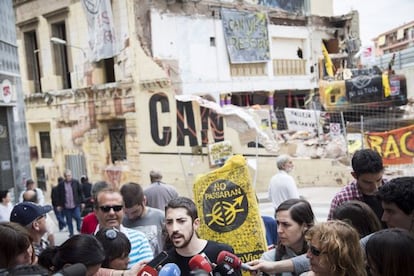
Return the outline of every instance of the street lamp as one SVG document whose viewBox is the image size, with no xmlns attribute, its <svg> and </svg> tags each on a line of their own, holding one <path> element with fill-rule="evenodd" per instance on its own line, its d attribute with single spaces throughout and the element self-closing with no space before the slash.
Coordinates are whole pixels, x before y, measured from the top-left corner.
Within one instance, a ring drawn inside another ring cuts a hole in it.
<svg viewBox="0 0 414 276">
<path fill-rule="evenodd" d="M 68 44 L 67 41 L 57 37 L 51 37 L 50 40 L 51 43 L 59 45 L 63 45 L 67 47 L 75 48 L 81 50 L 83 54 L 84 60 L 85 62 L 87 59 L 87 58 L 85 50 L 81 47 L 74 45 Z M 76 79 L 76 83 L 77 87 L 79 85 L 78 66 L 75 62 L 75 70 L 74 74 Z"/>
<path fill-rule="evenodd" d="M 81 50 L 85 59 L 86 59 L 86 54 L 85 50 L 81 47 L 74 45 L 68 44 L 67 41 L 60 38 L 55 37 L 51 37 L 50 41 L 54 44 L 65 45 L 66 47 L 70 47 L 75 48 Z"/>
</svg>

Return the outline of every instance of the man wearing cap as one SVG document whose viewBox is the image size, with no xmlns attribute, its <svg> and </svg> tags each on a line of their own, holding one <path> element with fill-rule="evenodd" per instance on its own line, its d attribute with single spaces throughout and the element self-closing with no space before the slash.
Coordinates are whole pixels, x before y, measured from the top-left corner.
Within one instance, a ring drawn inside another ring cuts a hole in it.
<svg viewBox="0 0 414 276">
<path fill-rule="evenodd" d="M 42 206 L 32 202 L 23 202 L 14 206 L 11 213 L 10 217 L 10 221 L 18 223 L 23 226 L 27 229 L 33 241 L 33 246 L 35 251 L 35 255 L 39 256 L 44 249 L 49 246 L 49 242 L 41 238 L 47 232 L 46 221 L 46 217 L 47 213 L 53 209 L 51 205 Z"/>
</svg>

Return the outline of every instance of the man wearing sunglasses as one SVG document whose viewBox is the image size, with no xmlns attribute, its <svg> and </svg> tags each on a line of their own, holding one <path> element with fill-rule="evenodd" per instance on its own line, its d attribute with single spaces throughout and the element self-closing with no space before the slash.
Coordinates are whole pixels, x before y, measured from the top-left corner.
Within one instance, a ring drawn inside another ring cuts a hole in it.
<svg viewBox="0 0 414 276">
<path fill-rule="evenodd" d="M 97 193 L 96 200 L 94 203 L 95 213 L 99 223 L 95 231 L 95 235 L 99 230 L 100 228 L 113 227 L 119 230 L 127 236 L 131 244 L 131 250 L 129 256 L 129 261 L 128 268 L 137 263 L 144 260 L 151 260 L 153 257 L 153 253 L 150 245 L 144 233 L 134 229 L 127 228 L 121 225 L 122 220 L 124 216 L 124 212 L 123 210 L 124 204 L 123 199 L 120 193 L 111 189 L 103 189 Z"/>
</svg>

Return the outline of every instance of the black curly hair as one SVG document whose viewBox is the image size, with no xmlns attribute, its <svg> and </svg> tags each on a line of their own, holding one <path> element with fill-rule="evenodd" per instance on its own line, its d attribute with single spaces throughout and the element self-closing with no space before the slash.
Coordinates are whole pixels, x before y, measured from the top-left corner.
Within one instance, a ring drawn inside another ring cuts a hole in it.
<svg viewBox="0 0 414 276">
<path fill-rule="evenodd" d="M 386 184 L 380 187 L 378 191 L 377 196 L 379 200 L 388 203 L 393 203 L 397 205 L 399 209 L 401 209 L 405 214 L 410 215 L 414 210 L 414 177 L 399 177 L 391 180 Z"/>
</svg>

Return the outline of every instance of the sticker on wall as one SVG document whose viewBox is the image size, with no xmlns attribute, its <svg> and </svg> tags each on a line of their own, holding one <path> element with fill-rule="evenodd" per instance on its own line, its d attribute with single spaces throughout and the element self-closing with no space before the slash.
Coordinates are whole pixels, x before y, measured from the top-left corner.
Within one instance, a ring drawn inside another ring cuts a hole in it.
<svg viewBox="0 0 414 276">
<path fill-rule="evenodd" d="M 2 171 L 9 170 L 11 169 L 11 161 L 9 160 L 4 160 L 2 161 L 1 162 L 1 166 L 0 166 Z"/>
<path fill-rule="evenodd" d="M 5 104 L 6 103 L 10 103 L 10 102 L 12 98 L 12 87 L 11 83 L 8 79 L 4 79 L 1 85 L 1 90 L 2 98 Z"/>
</svg>

